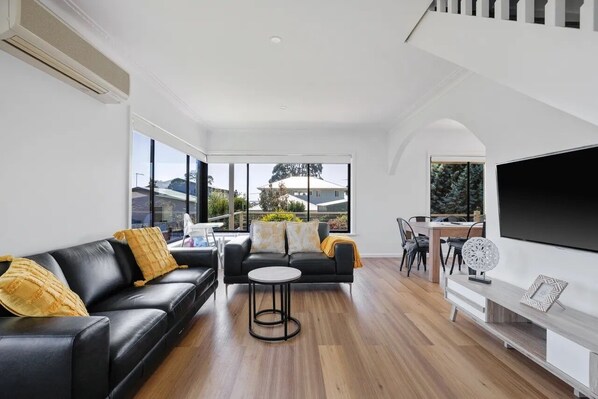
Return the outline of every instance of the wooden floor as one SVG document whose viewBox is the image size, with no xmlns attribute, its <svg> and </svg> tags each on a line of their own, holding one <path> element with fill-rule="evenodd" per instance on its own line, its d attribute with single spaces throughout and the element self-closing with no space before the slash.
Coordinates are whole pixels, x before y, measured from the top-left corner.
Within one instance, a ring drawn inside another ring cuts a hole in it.
<svg viewBox="0 0 598 399">
<path fill-rule="evenodd" d="M 444 300 L 439 286 L 413 274 L 408 279 L 405 272 L 399 273 L 398 259 L 364 259 L 364 268 L 356 270 L 352 296 L 348 284 L 296 285 L 292 297 L 293 313 L 302 323 L 302 333 L 287 343 L 265 343 L 252 338 L 247 331 L 247 286 L 230 286 L 227 299 L 222 284 L 218 289 L 216 302 L 208 301 L 198 313 L 189 332 L 138 393 L 137 398 L 440 398 L 573 398 L 572 389 L 514 350 L 508 350 L 465 317 L 460 315 L 455 323 L 448 322 L 449 305 Z M 271 297 L 263 287 L 258 293 L 257 302 L 265 307 L 271 304 Z"/>
</svg>

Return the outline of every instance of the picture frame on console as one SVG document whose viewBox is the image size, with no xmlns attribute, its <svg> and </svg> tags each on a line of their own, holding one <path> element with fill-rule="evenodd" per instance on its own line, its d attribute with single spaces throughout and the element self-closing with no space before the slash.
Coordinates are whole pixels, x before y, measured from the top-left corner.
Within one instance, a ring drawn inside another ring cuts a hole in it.
<svg viewBox="0 0 598 399">
<path fill-rule="evenodd" d="M 568 282 L 543 275 L 539 275 L 534 282 L 525 293 L 521 300 L 522 303 L 543 312 L 548 312 L 555 302 L 561 306 L 558 299 L 568 284 Z"/>
</svg>

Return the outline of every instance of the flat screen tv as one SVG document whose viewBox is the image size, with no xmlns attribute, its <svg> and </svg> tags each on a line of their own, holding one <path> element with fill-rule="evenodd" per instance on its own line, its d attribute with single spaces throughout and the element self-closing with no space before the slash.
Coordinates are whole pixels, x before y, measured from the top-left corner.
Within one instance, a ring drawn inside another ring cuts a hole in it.
<svg viewBox="0 0 598 399">
<path fill-rule="evenodd" d="M 590 147 L 497 165 L 497 175 L 500 233 L 504 237 L 590 251 L 598 252 L 598 147 Z"/>
</svg>

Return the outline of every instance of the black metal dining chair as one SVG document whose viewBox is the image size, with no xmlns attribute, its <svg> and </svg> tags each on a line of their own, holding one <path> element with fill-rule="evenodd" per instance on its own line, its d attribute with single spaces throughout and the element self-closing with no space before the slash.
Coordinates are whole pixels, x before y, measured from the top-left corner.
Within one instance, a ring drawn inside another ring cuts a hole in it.
<svg viewBox="0 0 598 399">
<path fill-rule="evenodd" d="M 409 218 L 408 222 L 411 223 L 412 221 L 419 222 L 427 222 L 436 221 L 434 218 L 434 221 L 431 217 L 427 216 L 413 216 Z M 447 241 L 441 238 L 441 242 L 443 245 Z M 423 234 L 420 233 L 419 236 L 427 237 L 427 235 Z"/>
<path fill-rule="evenodd" d="M 407 276 L 409 276 L 416 256 L 419 256 L 424 266 L 424 271 L 426 271 L 426 263 L 427 255 L 429 252 L 429 238 L 425 236 L 417 236 L 409 222 L 401 217 L 396 219 L 398 224 L 402 243 L 403 253 L 400 267 L 400 271 L 402 271 L 406 256 L 408 269 Z M 445 267 L 444 258 L 442 252 L 442 248 L 440 245 L 440 257 L 443 271 L 446 271 Z"/>
<path fill-rule="evenodd" d="M 456 258 L 458 261 L 458 268 L 460 272 L 463 261 L 462 252 L 463 245 L 471 238 L 471 233 L 474 226 L 482 224 L 482 237 L 486 237 L 486 227 L 485 222 L 477 222 L 472 224 L 468 230 L 467 237 L 465 238 L 454 238 L 449 241 L 449 250 L 444 264 L 448 263 L 448 259 L 451 249 L 454 250 L 450 273 L 452 276 L 454 268 Z M 470 272 L 471 275 L 471 269 Z"/>
</svg>

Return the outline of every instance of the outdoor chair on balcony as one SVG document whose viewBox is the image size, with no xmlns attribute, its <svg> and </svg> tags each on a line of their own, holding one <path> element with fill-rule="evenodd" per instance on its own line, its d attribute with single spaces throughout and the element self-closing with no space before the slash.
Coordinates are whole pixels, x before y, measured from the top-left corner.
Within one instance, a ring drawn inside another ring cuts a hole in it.
<svg viewBox="0 0 598 399">
<path fill-rule="evenodd" d="M 184 246 L 185 240 L 187 238 L 201 237 L 207 242 L 208 246 L 217 246 L 217 241 L 214 232 L 213 228 L 221 227 L 224 223 L 194 223 L 191 217 L 188 213 L 184 213 L 184 233 L 183 240 L 180 246 Z M 210 237 L 213 240 L 210 243 Z"/>
</svg>

